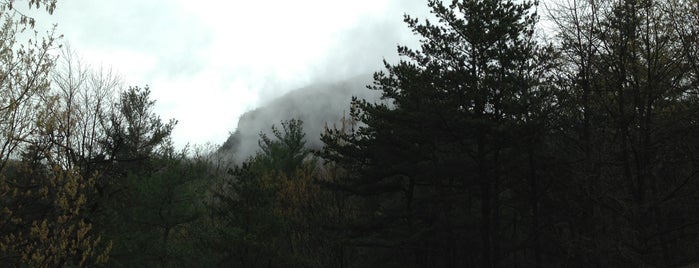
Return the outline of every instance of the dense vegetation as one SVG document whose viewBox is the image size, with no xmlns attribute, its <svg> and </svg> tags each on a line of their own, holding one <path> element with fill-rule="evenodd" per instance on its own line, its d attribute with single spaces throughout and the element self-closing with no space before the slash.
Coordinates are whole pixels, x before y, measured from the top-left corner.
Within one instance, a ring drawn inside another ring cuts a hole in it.
<svg viewBox="0 0 699 268">
<path fill-rule="evenodd" d="M 57 58 L 58 38 L 52 34 L 21 41 L 38 22 L 12 9 L 13 0 L 1 1 L 0 70 L 0 266 L 19 267 L 105 266 L 129 267 L 674 267 L 699 262 L 699 50 L 699 5 L 687 0 L 630 0 L 572 1 L 542 8 L 531 2 L 487 0 L 427 1 L 437 21 L 422 21 L 406 15 L 405 22 L 422 40 L 420 48 L 397 47 L 403 60 L 375 73 L 371 88 L 384 96 L 379 103 L 353 98 L 349 116 L 340 122 L 331 122 L 322 136 L 323 150 L 309 150 L 301 120 L 291 118 L 272 127 L 272 135 L 260 134 L 259 151 L 240 164 L 213 148 L 175 149 L 169 137 L 177 122 L 163 120 L 155 113 L 149 87 L 123 87 L 114 75 L 81 65 L 73 52 L 65 48 Z M 549 12 L 548 40 L 539 35 L 537 9 Z M 49 0 L 29 0 L 30 7 L 51 13 L 57 2 Z"/>
</svg>

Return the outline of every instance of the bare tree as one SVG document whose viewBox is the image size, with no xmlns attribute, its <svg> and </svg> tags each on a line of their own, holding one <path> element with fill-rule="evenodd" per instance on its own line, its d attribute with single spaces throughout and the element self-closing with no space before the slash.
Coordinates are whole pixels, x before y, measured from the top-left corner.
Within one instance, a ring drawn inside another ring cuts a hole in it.
<svg viewBox="0 0 699 268">
<path fill-rule="evenodd" d="M 83 62 L 74 50 L 67 46 L 61 50 L 56 70 L 52 74 L 52 89 L 49 94 L 55 99 L 56 105 L 53 105 L 51 113 L 58 126 L 52 130 L 50 144 L 60 158 L 56 160 L 68 168 L 76 167 L 86 171 L 91 171 L 95 160 L 104 154 L 100 141 L 105 138 L 105 124 L 108 124 L 108 116 L 111 111 L 112 105 L 121 88 L 121 78 L 110 69 L 94 68 Z"/>
<path fill-rule="evenodd" d="M 696 4 L 684 1 L 584 0 L 572 0 L 550 8 L 551 16 L 556 25 L 558 44 L 565 62 L 562 67 L 561 86 L 565 88 L 568 126 L 566 131 L 575 172 L 569 183 L 573 184 L 572 188 L 583 189 L 569 208 L 577 218 L 567 220 L 573 223 L 572 236 L 561 239 L 571 247 L 569 253 L 577 262 L 595 266 L 614 266 L 632 263 L 639 266 L 661 264 L 683 264 L 689 259 L 688 248 L 696 248 L 697 242 L 681 234 L 698 232 L 693 229 L 697 222 L 695 209 L 691 209 L 689 198 L 699 184 L 699 173 L 695 161 L 695 141 L 685 138 L 697 134 L 696 114 L 699 110 L 697 106 L 697 45 Z M 675 217 L 670 215 L 687 215 L 682 217 Z"/>
<path fill-rule="evenodd" d="M 31 32 L 35 24 L 35 20 L 15 10 L 13 6 L 15 1 L 8 0 L 0 2 L 0 18 L 2 22 L 0 33 L 0 171 L 4 168 L 8 160 L 19 147 L 25 141 L 36 131 L 37 121 L 42 114 L 38 106 L 43 102 L 41 96 L 48 91 L 50 82 L 49 73 L 54 63 L 55 57 L 49 52 L 57 46 L 55 44 L 57 37 L 52 31 L 41 37 L 36 31 Z M 55 7 L 55 1 L 47 0 L 28 0 L 30 7 L 44 7 L 50 14 Z M 31 36 L 26 40 L 21 40 L 21 36 Z"/>
</svg>

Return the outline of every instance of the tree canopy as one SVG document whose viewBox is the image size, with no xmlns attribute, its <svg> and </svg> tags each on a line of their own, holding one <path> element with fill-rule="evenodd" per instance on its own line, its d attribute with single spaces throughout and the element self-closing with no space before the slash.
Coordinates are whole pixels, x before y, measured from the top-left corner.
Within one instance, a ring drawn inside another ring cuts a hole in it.
<svg viewBox="0 0 699 268">
<path fill-rule="evenodd" d="M 367 89 L 381 93 L 381 101 L 352 98 L 349 115 L 338 122 L 326 122 L 321 150 L 308 149 L 303 120 L 289 118 L 259 135 L 259 150 L 242 162 L 215 146 L 175 148 L 170 139 L 178 121 L 161 119 L 149 87 L 125 86 L 114 73 L 85 66 L 73 50 L 59 47 L 59 37 L 52 33 L 26 41 L 21 38 L 39 22 L 13 9 L 20 2 L 0 0 L 3 23 L 0 33 L 0 263 L 12 267 L 199 267 L 626 267 L 687 266 L 699 261 L 699 210 L 696 205 L 699 191 L 699 122 L 699 53 L 699 14 L 695 2 L 682 0 L 586 0 L 540 5 L 535 1 L 493 0 L 426 1 L 434 19 L 428 20 L 405 15 L 404 22 L 420 40 L 419 47 L 397 46 L 398 62 L 385 62 Z M 33 0 L 22 3 L 51 14 L 58 3 L 50 0 Z M 538 27 L 541 9 L 547 12 L 548 33 Z"/>
</svg>

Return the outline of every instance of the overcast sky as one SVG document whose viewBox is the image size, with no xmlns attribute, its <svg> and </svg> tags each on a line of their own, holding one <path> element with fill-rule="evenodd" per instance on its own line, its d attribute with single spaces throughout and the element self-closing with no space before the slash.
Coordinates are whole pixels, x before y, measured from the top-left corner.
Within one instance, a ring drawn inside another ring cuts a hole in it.
<svg viewBox="0 0 699 268">
<path fill-rule="evenodd" d="M 173 134 L 176 145 L 180 147 L 187 143 L 200 144 L 208 142 L 221 144 L 235 127 L 241 114 L 291 90 L 313 83 L 332 81 L 379 70 L 383 58 L 393 61 L 397 60 L 395 49 L 397 44 L 415 43 L 415 38 L 402 21 L 403 13 L 416 14 L 422 18 L 427 14 L 424 0 L 271 0 L 263 1 L 163 0 L 66 0 L 58 2 L 58 7 L 50 20 L 58 24 L 58 32 L 64 35 L 63 42 L 67 42 L 87 62 L 93 66 L 110 67 L 120 73 L 126 85 L 141 86 L 149 85 L 157 102 L 157 111 L 164 119 L 175 118 L 179 123 Z"/>
</svg>

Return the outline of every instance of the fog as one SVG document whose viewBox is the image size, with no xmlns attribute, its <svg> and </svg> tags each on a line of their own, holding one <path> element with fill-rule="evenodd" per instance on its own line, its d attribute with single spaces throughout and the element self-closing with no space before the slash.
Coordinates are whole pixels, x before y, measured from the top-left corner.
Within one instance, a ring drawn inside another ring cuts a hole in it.
<svg viewBox="0 0 699 268">
<path fill-rule="evenodd" d="M 296 118 L 302 120 L 306 135 L 307 145 L 311 148 L 321 148 L 320 136 L 326 125 L 333 128 L 333 124 L 339 124 L 340 119 L 344 116 L 348 116 L 350 104 L 352 96 L 369 100 L 378 100 L 381 94 L 377 91 L 367 89 L 366 85 L 371 84 L 371 74 L 366 74 L 353 77 L 349 79 L 332 83 L 321 83 L 291 91 L 281 97 L 271 101 L 265 105 L 242 115 L 235 130 L 221 148 L 221 152 L 232 157 L 234 161 L 239 163 L 255 153 L 259 148 L 258 142 L 260 133 L 271 135 L 271 128 L 274 124 L 281 130 L 280 121 Z"/>
<path fill-rule="evenodd" d="M 317 62 L 314 62 L 302 78 L 294 81 L 285 79 L 266 81 L 260 92 L 259 106 L 246 112 L 238 118 L 236 127 L 230 131 L 230 135 L 221 148 L 221 152 L 233 157 L 235 162 L 240 162 L 252 155 L 259 149 L 258 141 L 260 133 L 271 134 L 272 125 L 279 127 L 282 121 L 294 118 L 303 120 L 308 147 L 321 148 L 320 136 L 326 125 L 338 124 L 341 117 L 348 114 L 351 100 L 353 96 L 371 101 L 379 100 L 380 93 L 366 88 L 373 82 L 373 72 L 382 70 L 384 60 L 390 63 L 397 63 L 400 59 L 396 51 L 397 45 L 419 46 L 418 40 L 403 21 L 403 15 L 408 14 L 422 19 L 429 16 L 424 1 L 390 1 L 389 13 L 381 17 L 370 17 L 349 29 L 338 34 L 327 54 Z"/>
<path fill-rule="evenodd" d="M 174 1 L 160 0 L 142 1 L 134 0 L 97 2 L 84 0 L 59 1 L 53 16 L 36 12 L 41 23 L 40 34 L 48 31 L 53 23 L 57 24 L 57 34 L 64 35 L 59 44 L 67 43 L 90 67 L 113 69 L 122 79 L 123 86 L 149 86 L 156 101 L 156 112 L 165 120 L 172 118 L 179 121 L 172 135 L 175 146 L 180 149 L 189 144 L 223 144 L 238 129 L 257 138 L 256 133 L 285 118 L 267 116 L 292 111 L 300 115 L 321 114 L 318 122 L 310 117 L 307 121 L 309 142 L 314 143 L 320 125 L 347 110 L 352 95 L 369 96 L 365 85 L 371 82 L 371 73 L 383 69 L 383 60 L 397 62 L 396 45 L 416 47 L 420 43 L 403 21 L 404 13 L 423 19 L 429 15 L 425 0 L 360 0 L 355 2 L 304 0 L 291 2 L 278 0 L 260 2 Z M 316 103 L 290 102 L 280 106 L 278 99 L 290 98 L 285 94 L 301 88 L 313 88 Z M 273 110 L 259 113 L 262 121 L 249 131 L 242 129 L 248 122 L 238 123 L 240 119 L 248 120 L 257 108 Z M 346 84 L 335 90 L 331 85 Z M 332 103 L 319 110 L 325 101 Z M 274 105 L 285 108 L 276 112 Z"/>
<path fill-rule="evenodd" d="M 383 0 L 333 1 L 303 0 L 290 2 L 278 0 L 263 1 L 187 1 L 151 0 L 99 1 L 76 0 L 72 1 L 59 1 L 56 11 L 52 16 L 43 16 L 40 21 L 58 24 L 57 32 L 64 35 L 60 42 L 69 43 L 90 66 L 111 68 L 118 72 L 125 86 L 150 86 L 157 110 L 163 119 L 175 118 L 179 122 L 173 133 L 173 140 L 178 149 L 188 144 L 223 143 L 232 131 L 236 130 L 239 118 L 242 114 L 271 102 L 292 90 L 322 83 L 332 83 L 371 73 L 381 68 L 383 58 L 393 62 L 396 58 L 396 44 L 416 44 L 414 36 L 402 21 L 404 13 L 416 15 L 426 14 L 426 0 Z"/>
</svg>

